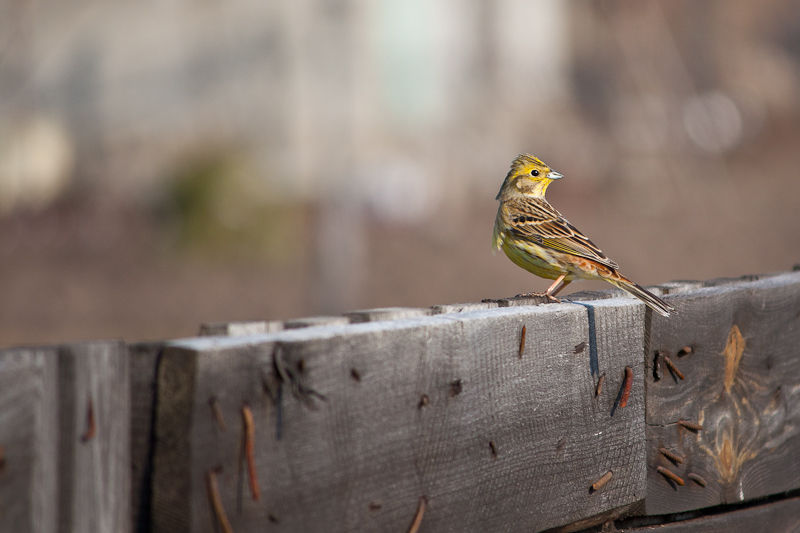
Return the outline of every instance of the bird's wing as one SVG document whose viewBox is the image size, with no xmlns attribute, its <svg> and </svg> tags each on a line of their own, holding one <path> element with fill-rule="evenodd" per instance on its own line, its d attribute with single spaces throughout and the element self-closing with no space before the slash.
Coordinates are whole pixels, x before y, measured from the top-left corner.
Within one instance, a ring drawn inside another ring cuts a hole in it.
<svg viewBox="0 0 800 533">
<path fill-rule="evenodd" d="M 512 228 L 512 233 L 524 238 L 530 239 L 542 246 L 595 261 L 616 270 L 618 266 L 615 262 L 607 258 L 600 249 L 571 224 L 544 199 L 527 198 L 520 201 L 512 201 L 507 203 L 507 210 L 508 221 Z"/>
</svg>

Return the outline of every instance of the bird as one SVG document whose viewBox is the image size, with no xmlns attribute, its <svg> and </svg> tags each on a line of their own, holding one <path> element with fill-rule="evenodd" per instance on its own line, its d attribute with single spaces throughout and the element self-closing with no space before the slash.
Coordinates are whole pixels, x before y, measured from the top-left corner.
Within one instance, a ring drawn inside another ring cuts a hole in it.
<svg viewBox="0 0 800 533">
<path fill-rule="evenodd" d="M 675 309 L 658 297 L 621 274 L 617 263 L 611 260 L 591 241 L 556 210 L 544 197 L 549 185 L 564 176 L 549 167 L 537 157 L 524 153 L 515 158 L 496 198 L 500 202 L 493 231 L 493 245 L 495 249 L 502 249 L 508 258 L 517 265 L 539 277 L 556 280 L 544 293 L 526 293 L 518 296 L 541 296 L 557 302 L 556 294 L 574 280 L 586 279 L 606 281 L 638 298 L 653 310 L 663 316 L 668 317 Z"/>
</svg>

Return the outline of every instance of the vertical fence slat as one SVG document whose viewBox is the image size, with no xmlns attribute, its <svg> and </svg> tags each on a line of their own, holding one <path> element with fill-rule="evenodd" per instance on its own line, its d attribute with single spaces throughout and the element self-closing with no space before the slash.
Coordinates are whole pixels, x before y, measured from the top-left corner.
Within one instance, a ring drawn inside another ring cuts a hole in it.
<svg viewBox="0 0 800 533">
<path fill-rule="evenodd" d="M 35 348 L 0 351 L 0 445 L 2 452 L 0 463 L 0 531 L 20 531 L 51 532 L 56 530 L 58 516 L 57 493 L 58 472 L 56 459 L 58 443 L 57 408 L 58 392 L 55 364 L 55 349 Z"/>
<path fill-rule="evenodd" d="M 59 351 L 59 415 L 60 419 L 59 488 L 59 532 L 130 531 L 131 470 L 130 455 L 130 388 L 129 361 L 123 342 L 108 341 L 75 344 L 61 347 Z"/>
<path fill-rule="evenodd" d="M 153 532 L 178 533 L 191 531 L 189 519 L 189 495 L 192 487 L 190 477 L 191 455 L 191 424 L 197 355 L 184 350 L 165 348 L 158 364 L 157 403 L 155 427 L 156 431 L 153 460 L 152 513 Z"/>
</svg>

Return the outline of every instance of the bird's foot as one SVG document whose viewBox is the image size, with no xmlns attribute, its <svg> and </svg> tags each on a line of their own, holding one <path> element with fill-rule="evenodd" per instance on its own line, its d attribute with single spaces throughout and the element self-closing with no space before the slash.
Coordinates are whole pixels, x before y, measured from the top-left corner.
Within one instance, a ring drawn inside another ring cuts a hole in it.
<svg viewBox="0 0 800 533">
<path fill-rule="evenodd" d="M 516 295 L 515 297 L 520 298 L 542 297 L 546 298 L 552 302 L 557 303 L 561 303 L 561 300 L 554 296 L 545 292 L 541 293 L 531 292 L 529 293 L 524 293 Z"/>
<path fill-rule="evenodd" d="M 521 298 L 526 297 L 524 298 L 535 297 L 543 297 L 547 294 L 543 293 L 530 292 L 528 293 L 521 293 L 516 295 L 515 298 Z"/>
</svg>

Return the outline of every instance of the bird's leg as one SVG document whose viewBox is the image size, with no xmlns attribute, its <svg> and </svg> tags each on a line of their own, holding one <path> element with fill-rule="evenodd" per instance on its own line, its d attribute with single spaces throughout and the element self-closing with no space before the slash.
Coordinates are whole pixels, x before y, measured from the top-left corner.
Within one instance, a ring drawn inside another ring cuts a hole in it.
<svg viewBox="0 0 800 533">
<path fill-rule="evenodd" d="M 571 282 L 568 281 L 564 283 L 564 279 L 568 273 L 562 273 L 545 292 L 544 295 L 550 300 L 557 303 L 560 303 L 560 301 L 555 295 L 563 288 Z"/>
<path fill-rule="evenodd" d="M 549 298 L 554 299 L 556 295 L 568 285 L 572 282 L 570 281 L 564 281 L 566 273 L 560 276 L 551 286 L 545 293 Z"/>
<path fill-rule="evenodd" d="M 568 285 L 572 281 L 564 281 L 564 279 L 567 275 L 567 273 L 562 273 L 544 293 L 526 293 L 517 295 L 517 297 L 545 297 L 556 303 L 562 302 L 554 296 L 561 290 Z"/>
</svg>

